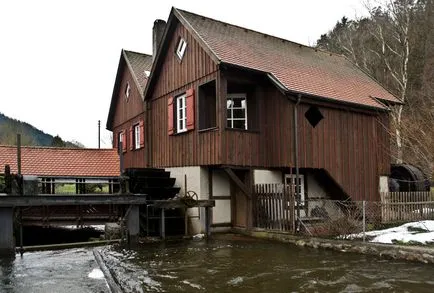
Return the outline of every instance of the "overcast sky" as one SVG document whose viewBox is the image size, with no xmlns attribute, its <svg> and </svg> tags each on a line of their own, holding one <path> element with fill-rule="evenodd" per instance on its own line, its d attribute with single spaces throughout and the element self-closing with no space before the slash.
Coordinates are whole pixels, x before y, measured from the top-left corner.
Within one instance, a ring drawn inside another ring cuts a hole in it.
<svg viewBox="0 0 434 293">
<path fill-rule="evenodd" d="M 28 0 L 0 1 L 0 111 L 6 115 L 29 123 L 49 134 L 59 135 L 66 140 L 76 140 L 88 147 L 97 147 L 97 121 L 101 119 L 102 131 L 102 147 L 110 147 L 110 134 L 105 128 L 121 48 L 151 54 L 152 50 L 152 25 L 156 18 L 167 20 L 172 6 L 307 45 L 313 45 L 320 35 L 331 29 L 342 16 L 355 17 L 363 14 L 361 0 L 299 0 L 236 1 L 232 0 L 204 1 L 177 0 L 135 1 L 130 0 L 114 1 L 107 0 L 101 1 L 83 0 L 65 1 Z"/>
</svg>

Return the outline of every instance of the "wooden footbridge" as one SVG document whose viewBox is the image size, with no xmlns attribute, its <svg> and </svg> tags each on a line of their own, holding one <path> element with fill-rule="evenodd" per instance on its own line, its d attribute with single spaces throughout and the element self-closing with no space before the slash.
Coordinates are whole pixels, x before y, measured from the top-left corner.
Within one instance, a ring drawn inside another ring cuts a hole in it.
<svg viewBox="0 0 434 293">
<path fill-rule="evenodd" d="M 175 179 L 170 178 L 170 173 L 162 169 L 133 169 L 126 171 L 120 178 L 112 178 L 103 182 L 94 178 L 86 182 L 85 178 L 58 178 L 31 178 L 27 181 L 25 177 L 5 173 L 6 189 L 7 193 L 0 195 L 0 253 L 11 253 L 15 250 L 14 227 L 26 225 L 54 226 L 61 225 L 75 225 L 80 226 L 121 221 L 127 229 L 130 243 L 137 243 L 140 233 L 147 235 L 157 233 L 164 238 L 167 230 L 166 224 L 168 219 L 175 219 L 174 225 L 185 228 L 183 232 L 187 234 L 187 216 L 186 209 L 194 207 L 205 209 L 205 233 L 210 234 L 210 210 L 215 204 L 213 200 L 196 200 L 189 198 L 188 202 L 182 197 L 178 197 L 180 189 L 174 186 Z M 64 182 L 74 182 L 77 194 L 56 194 L 55 184 L 67 184 Z M 85 184 L 109 185 L 105 190 L 111 193 L 87 194 Z M 20 236 L 22 244 L 22 231 Z"/>
</svg>

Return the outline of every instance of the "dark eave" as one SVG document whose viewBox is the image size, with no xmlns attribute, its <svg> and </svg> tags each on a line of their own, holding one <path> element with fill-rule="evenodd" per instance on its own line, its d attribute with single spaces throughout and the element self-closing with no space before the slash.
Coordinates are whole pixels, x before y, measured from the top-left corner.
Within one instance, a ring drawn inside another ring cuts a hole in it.
<svg viewBox="0 0 434 293">
<path fill-rule="evenodd" d="M 123 50 L 122 49 L 121 53 L 118 66 L 115 82 L 113 90 L 112 95 L 109 111 L 109 112 L 106 124 L 106 129 L 110 131 L 113 131 L 113 120 L 117 104 L 117 98 L 121 81 L 122 76 L 122 72 L 124 68 L 125 63 L 125 59 Z"/>
</svg>

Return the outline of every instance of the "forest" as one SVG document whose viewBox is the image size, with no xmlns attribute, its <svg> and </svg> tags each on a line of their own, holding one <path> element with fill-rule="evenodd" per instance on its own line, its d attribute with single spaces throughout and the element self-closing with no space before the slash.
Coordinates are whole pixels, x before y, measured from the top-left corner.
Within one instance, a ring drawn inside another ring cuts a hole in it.
<svg viewBox="0 0 434 293">
<path fill-rule="evenodd" d="M 9 117 L 1 113 L 0 114 L 0 145 L 16 145 L 16 137 L 17 133 L 21 133 L 21 144 L 25 146 L 42 146 L 65 147 L 85 147 L 78 142 L 72 142 L 64 141 L 59 135 L 53 136 L 44 132 L 25 122 L 20 121 Z"/>
<path fill-rule="evenodd" d="M 344 55 L 402 101 L 404 105 L 390 106 L 391 114 L 391 146 L 384 146 L 390 150 L 392 162 L 413 164 L 421 168 L 427 176 L 434 177 L 434 0 L 395 0 L 397 1 L 363 2 L 368 14 L 364 17 L 353 18 L 343 17 L 337 22 L 333 29 L 321 36 L 316 43 L 317 48 Z"/>
</svg>

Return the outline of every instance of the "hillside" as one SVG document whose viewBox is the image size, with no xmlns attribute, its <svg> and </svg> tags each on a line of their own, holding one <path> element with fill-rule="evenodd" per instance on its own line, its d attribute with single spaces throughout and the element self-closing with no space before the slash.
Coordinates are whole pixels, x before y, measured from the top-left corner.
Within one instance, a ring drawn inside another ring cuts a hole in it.
<svg viewBox="0 0 434 293">
<path fill-rule="evenodd" d="M 21 134 L 21 139 L 22 145 L 31 146 L 60 146 L 77 147 L 81 147 L 78 143 L 64 142 L 58 136 L 54 137 L 36 128 L 30 124 L 11 118 L 0 113 L 0 144 L 7 145 L 16 145 L 16 134 L 19 133 Z"/>
</svg>

